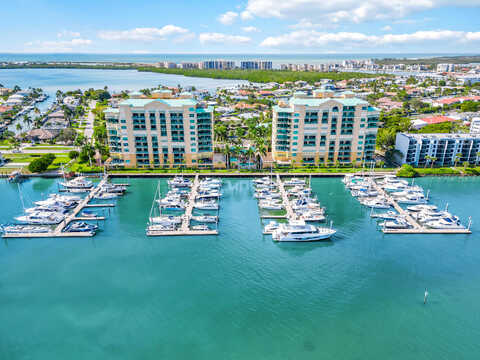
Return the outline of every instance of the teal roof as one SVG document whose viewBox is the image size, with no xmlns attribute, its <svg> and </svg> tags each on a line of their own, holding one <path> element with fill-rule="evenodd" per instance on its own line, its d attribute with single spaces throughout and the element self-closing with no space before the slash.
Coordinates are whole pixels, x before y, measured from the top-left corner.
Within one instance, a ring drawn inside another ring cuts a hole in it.
<svg viewBox="0 0 480 360">
<path fill-rule="evenodd" d="M 198 105 L 196 101 L 192 99 L 128 99 L 119 103 L 119 105 L 135 107 L 142 107 L 152 102 L 160 102 L 172 107 L 193 106 Z"/>
<path fill-rule="evenodd" d="M 376 112 L 381 111 L 377 108 L 372 106 L 369 106 L 368 109 L 368 111 L 372 112 Z"/>
<path fill-rule="evenodd" d="M 288 107 L 281 107 L 277 105 L 275 105 L 274 107 L 273 105 L 273 110 L 278 113 L 279 112 L 290 112 L 290 114 L 294 110 Z"/>
<path fill-rule="evenodd" d="M 119 109 L 117 108 L 108 108 L 103 111 L 106 113 L 119 113 Z"/>
<path fill-rule="evenodd" d="M 196 113 L 210 113 L 214 111 L 214 107 L 210 106 L 206 107 L 208 108 L 198 108 L 196 109 Z"/>
<path fill-rule="evenodd" d="M 354 106 L 367 104 L 369 103 L 361 99 L 355 98 L 292 98 L 290 100 L 290 104 L 297 105 L 302 105 L 315 107 L 316 106 L 320 106 L 329 101 L 332 101 L 340 103 L 344 106 Z"/>
</svg>

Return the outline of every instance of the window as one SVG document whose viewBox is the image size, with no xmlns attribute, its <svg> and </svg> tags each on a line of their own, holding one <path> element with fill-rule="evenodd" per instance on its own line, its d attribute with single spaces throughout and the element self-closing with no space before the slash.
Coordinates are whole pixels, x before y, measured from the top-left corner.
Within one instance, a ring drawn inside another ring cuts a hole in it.
<svg viewBox="0 0 480 360">
<path fill-rule="evenodd" d="M 317 145 L 316 144 L 316 136 L 314 135 L 305 135 L 304 138 L 304 146 L 309 146 L 309 147 Z"/>
</svg>

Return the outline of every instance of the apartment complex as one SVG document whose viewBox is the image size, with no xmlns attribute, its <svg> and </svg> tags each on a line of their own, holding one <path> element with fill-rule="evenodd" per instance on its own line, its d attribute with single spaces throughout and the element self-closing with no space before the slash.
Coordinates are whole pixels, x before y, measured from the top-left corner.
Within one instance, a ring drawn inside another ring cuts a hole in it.
<svg viewBox="0 0 480 360">
<path fill-rule="evenodd" d="M 367 161 L 373 161 L 374 155 L 379 116 L 379 110 L 371 106 L 365 101 L 354 97 L 352 92 L 337 93 L 326 89 L 313 92 L 313 96 L 308 96 L 303 93 L 298 93 L 286 103 L 281 102 L 273 108 L 272 138 L 272 153 L 274 161 L 280 164 L 294 163 L 299 164 L 349 163 Z"/>
<path fill-rule="evenodd" d="M 213 158 L 213 107 L 207 107 L 190 98 L 142 98 L 138 97 L 119 102 L 118 108 L 110 108 L 105 110 L 105 114 L 110 152 L 113 159 L 113 163 L 127 167 L 178 167 L 182 165 L 190 167 L 212 166 Z"/>
<path fill-rule="evenodd" d="M 203 61 L 199 63 L 199 68 L 202 69 L 206 69 L 225 70 L 230 70 L 235 68 L 235 61 L 223 60 L 209 60 L 207 61 Z"/>
<path fill-rule="evenodd" d="M 241 70 L 272 70 L 273 66 L 272 61 L 241 61 L 240 66 Z"/>
<path fill-rule="evenodd" d="M 450 134 L 446 133 L 424 134 L 398 133 L 396 137 L 396 149 L 402 153 L 402 163 L 406 163 L 415 166 L 424 166 L 433 163 L 437 166 L 451 166 L 457 163 L 469 162 L 474 165 L 478 160 L 478 155 L 480 151 L 480 134 L 469 133 Z"/>
</svg>

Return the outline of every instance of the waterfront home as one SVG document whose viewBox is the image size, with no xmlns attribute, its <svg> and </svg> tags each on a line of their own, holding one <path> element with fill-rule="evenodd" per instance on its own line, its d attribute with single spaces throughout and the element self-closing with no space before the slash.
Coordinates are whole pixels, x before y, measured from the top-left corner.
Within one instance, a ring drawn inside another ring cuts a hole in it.
<svg viewBox="0 0 480 360">
<path fill-rule="evenodd" d="M 28 132 L 27 131 L 26 138 L 27 140 L 35 142 L 43 142 L 53 140 L 56 136 L 57 135 L 48 130 L 44 129 L 35 129 Z"/>
</svg>

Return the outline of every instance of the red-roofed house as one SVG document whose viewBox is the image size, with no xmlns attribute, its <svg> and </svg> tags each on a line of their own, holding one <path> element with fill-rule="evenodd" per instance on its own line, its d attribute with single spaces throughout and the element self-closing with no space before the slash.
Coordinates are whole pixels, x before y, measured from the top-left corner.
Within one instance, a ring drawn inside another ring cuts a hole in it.
<svg viewBox="0 0 480 360">
<path fill-rule="evenodd" d="M 433 106 L 440 106 L 449 105 L 457 103 L 462 103 L 465 101 L 480 101 L 480 96 L 465 96 L 463 97 L 457 97 L 440 99 L 433 102 L 432 103 Z"/>
<path fill-rule="evenodd" d="M 447 116 L 440 115 L 438 116 L 434 116 L 420 119 L 428 124 L 433 124 L 447 122 L 453 122 L 456 120 L 452 118 Z"/>
</svg>

